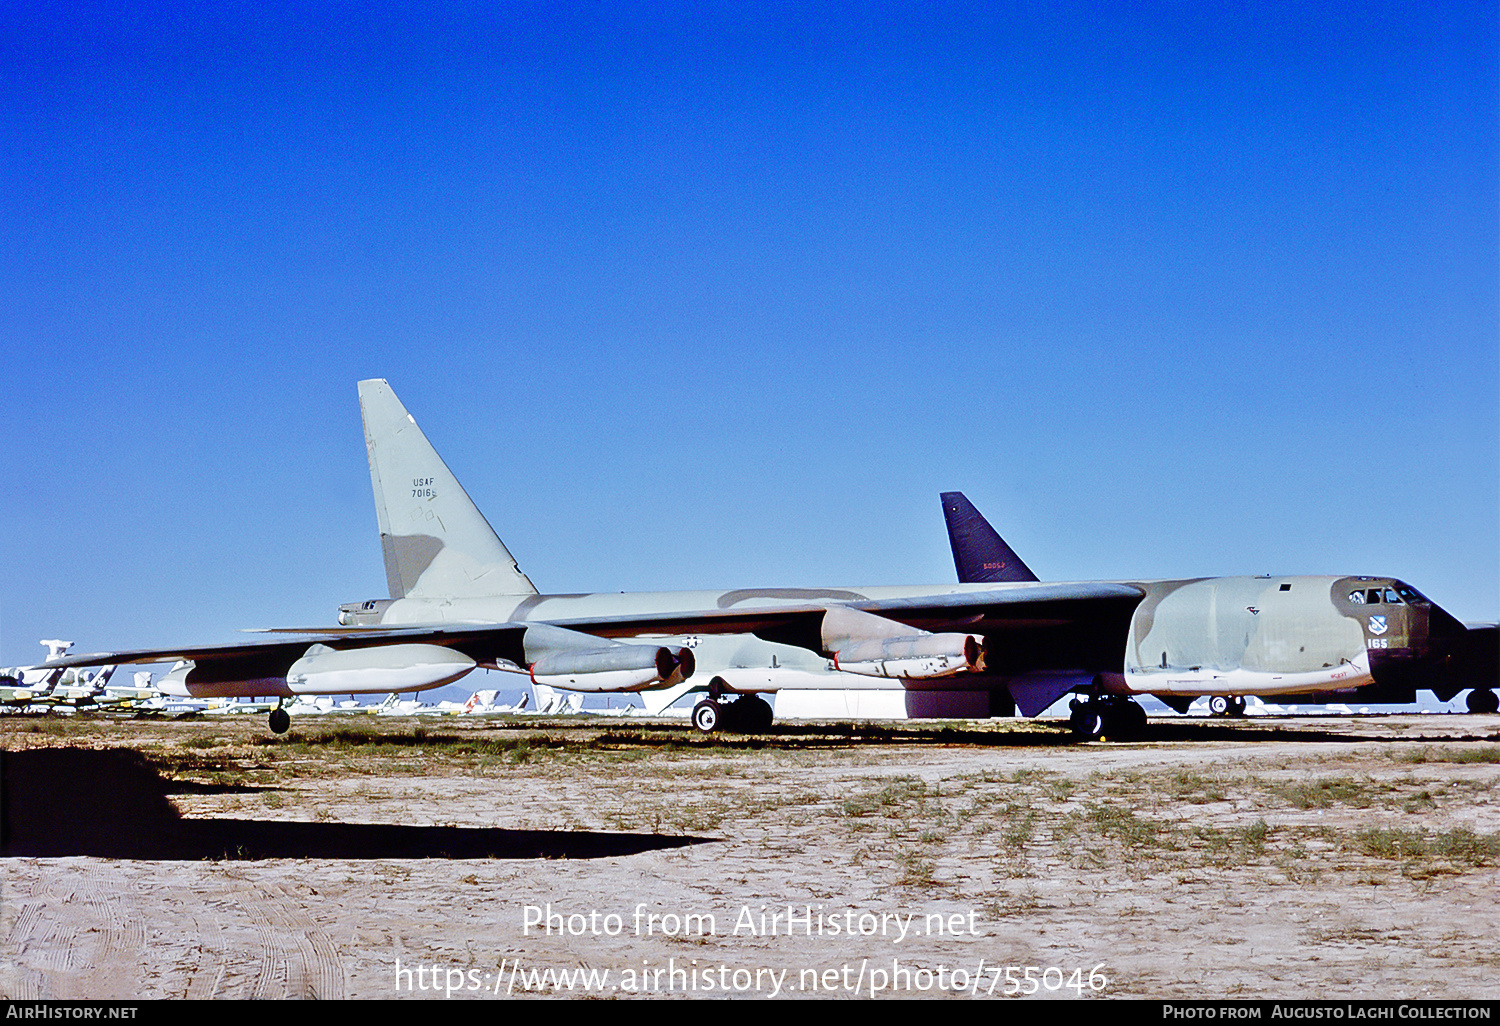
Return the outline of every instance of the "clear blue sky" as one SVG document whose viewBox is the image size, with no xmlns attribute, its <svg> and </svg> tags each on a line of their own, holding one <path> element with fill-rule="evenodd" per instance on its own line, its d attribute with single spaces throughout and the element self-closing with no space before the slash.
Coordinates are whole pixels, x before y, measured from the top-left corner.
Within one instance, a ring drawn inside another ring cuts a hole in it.
<svg viewBox="0 0 1500 1026">
<path fill-rule="evenodd" d="M 1464 619 L 1500 619 L 1500 116 L 1495 3 L 472 4 L 0 3 L 0 468 L 0 665 L 36 661 L 41 637 L 73 638 L 81 651 L 234 639 L 238 627 L 329 623 L 337 604 L 386 594 L 354 382 L 387 377 L 542 591 L 942 582 L 953 578 L 937 493 L 963 489 L 1041 576 L 1062 581 L 1295 572 L 1397 574 Z"/>
</svg>

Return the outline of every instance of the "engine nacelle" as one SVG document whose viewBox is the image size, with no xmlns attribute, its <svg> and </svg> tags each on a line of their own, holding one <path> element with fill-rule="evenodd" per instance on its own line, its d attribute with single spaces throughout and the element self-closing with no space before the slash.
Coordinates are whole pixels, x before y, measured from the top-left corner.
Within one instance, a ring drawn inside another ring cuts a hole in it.
<svg viewBox="0 0 1500 1026">
<path fill-rule="evenodd" d="M 225 674 L 189 662 L 176 665 L 157 685 L 161 693 L 174 697 L 238 697 L 373 693 L 379 694 L 430 689 L 457 681 L 476 667 L 476 662 L 465 654 L 440 645 L 408 644 L 337 650 L 323 644 L 314 644 L 286 670 L 285 676 L 268 676 L 225 680 Z"/>
<path fill-rule="evenodd" d="M 983 642 L 978 636 L 958 633 L 932 634 L 880 616 L 844 606 L 830 606 L 824 614 L 821 631 L 824 652 L 833 658 L 836 669 L 866 676 L 911 679 L 933 679 L 982 669 Z"/>
<path fill-rule="evenodd" d="M 913 679 L 932 679 L 978 670 L 981 664 L 982 644 L 978 636 L 963 634 L 924 634 L 914 636 L 874 639 L 855 642 L 833 653 L 835 669 L 868 676 Z"/>
<path fill-rule="evenodd" d="M 410 644 L 339 650 L 320 644 L 313 646 L 289 668 L 286 679 L 288 689 L 295 694 L 332 694 L 387 693 L 422 690 L 442 686 L 458 680 L 475 668 L 476 661 L 460 652 L 442 646 Z"/>
<path fill-rule="evenodd" d="M 575 691 L 598 692 L 632 691 L 673 685 L 691 676 L 696 666 L 691 649 L 614 642 L 594 636 L 547 625 L 537 625 L 527 628 L 523 643 L 527 667 L 534 683 Z"/>
</svg>

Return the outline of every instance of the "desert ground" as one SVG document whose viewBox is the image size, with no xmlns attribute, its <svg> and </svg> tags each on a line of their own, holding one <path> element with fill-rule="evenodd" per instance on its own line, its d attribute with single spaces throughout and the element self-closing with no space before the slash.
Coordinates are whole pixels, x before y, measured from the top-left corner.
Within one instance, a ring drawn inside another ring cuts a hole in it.
<svg viewBox="0 0 1500 1026">
<path fill-rule="evenodd" d="M 1500 716 L 1395 716 L 1154 720 L 1142 741 L 1076 744 L 1059 721 L 779 725 L 766 735 L 699 737 L 681 723 L 589 718 L 297 719 L 286 737 L 271 737 L 261 716 L 184 719 L 0 717 L 0 995 L 11 999 L 264 997 L 493 999 L 532 996 L 920 997 L 957 999 L 1262 998 L 1499 998 Z"/>
</svg>

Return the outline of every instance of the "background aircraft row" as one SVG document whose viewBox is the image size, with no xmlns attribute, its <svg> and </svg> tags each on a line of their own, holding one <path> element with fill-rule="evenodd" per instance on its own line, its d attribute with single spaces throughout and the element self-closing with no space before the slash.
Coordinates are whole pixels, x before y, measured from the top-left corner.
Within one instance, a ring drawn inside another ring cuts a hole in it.
<svg viewBox="0 0 1500 1026">
<path fill-rule="evenodd" d="M 521 689 L 484 689 L 470 693 L 449 687 L 456 697 L 422 701 L 420 693 L 338 698 L 334 696 L 300 697 L 283 706 L 290 716 L 438 716 L 479 717 L 510 716 L 636 716 L 686 719 L 706 691 L 702 683 L 674 704 L 663 706 L 660 694 L 590 697 L 537 684 Z M 278 705 L 274 699 L 178 698 L 164 694 L 153 685 L 151 673 L 141 671 L 132 685 L 107 683 L 100 689 L 89 686 L 46 693 L 43 686 L 28 688 L 0 686 L 0 714 L 69 715 L 76 712 L 123 715 L 266 715 Z M 895 692 L 783 689 L 772 699 L 777 720 L 912 719 L 905 703 Z M 1357 694 L 1348 702 L 1268 702 L 1251 695 L 1239 708 L 1218 706 L 1205 696 L 1181 712 L 1186 716 L 1345 715 L 1377 711 L 1443 713 L 1470 711 L 1464 699 L 1442 700 L 1427 690 L 1405 705 L 1360 705 Z M 1154 715 L 1174 713 L 1168 706 L 1148 699 L 1142 701 Z M 0 669 L 0 676 L 40 672 L 30 668 Z M 1048 715 L 1068 716 L 1064 701 L 1048 710 Z"/>
</svg>

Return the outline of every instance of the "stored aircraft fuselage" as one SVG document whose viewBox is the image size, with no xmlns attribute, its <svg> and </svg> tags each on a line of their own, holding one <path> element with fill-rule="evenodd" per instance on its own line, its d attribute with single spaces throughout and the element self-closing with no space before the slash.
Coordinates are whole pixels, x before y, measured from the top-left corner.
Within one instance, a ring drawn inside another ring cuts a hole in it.
<svg viewBox="0 0 1500 1026">
<path fill-rule="evenodd" d="M 371 380 L 358 386 L 389 597 L 343 605 L 335 627 L 276 631 L 317 637 L 64 658 L 49 666 L 182 661 L 160 684 L 167 694 L 196 697 L 277 696 L 415 691 L 455 682 L 477 667 L 526 673 L 538 685 L 587 692 L 689 692 L 705 679 L 708 697 L 693 709 L 698 729 L 769 725 L 772 709 L 754 695 L 782 691 L 909 691 L 937 710 L 940 696 L 986 694 L 980 714 L 1038 713 L 1075 691 L 1074 727 L 1087 737 L 1139 728 L 1146 716 L 1130 696 L 1152 694 L 1181 711 L 1197 696 L 1363 695 L 1375 701 L 1409 701 L 1418 685 L 1440 693 L 1494 687 L 1493 625 L 1475 633 L 1401 581 L 1383 577 L 1237 577 L 1107 582 L 1041 582 L 958 492 L 942 496 L 961 584 L 544 595 L 538 592 L 385 381 Z M 1461 649 L 1473 682 L 1445 676 Z M 273 730 L 287 729 L 281 708 L 271 715 Z"/>
<path fill-rule="evenodd" d="M 1463 625 L 1405 583 L 1390 578 L 1317 576 L 1277 577 L 1264 576 L 1111 583 L 1138 597 L 1099 612 L 1104 620 L 1049 619 L 1044 608 L 1029 604 L 1010 615 L 985 614 L 966 621 L 964 629 L 985 635 L 983 672 L 936 678 L 929 686 L 952 690 L 993 688 L 1000 678 L 1023 678 L 1047 672 L 1099 678 L 1106 691 L 1122 694 L 1185 695 L 1282 695 L 1340 691 L 1372 685 L 1409 686 L 1442 657 L 1443 642 L 1463 633 Z M 353 628 L 536 622 L 589 624 L 591 634 L 623 636 L 636 633 L 634 617 L 669 617 L 701 610 L 743 611 L 834 603 L 856 607 L 902 599 L 1038 591 L 1032 584 L 955 585 L 474 597 L 378 599 L 340 606 L 339 623 Z M 922 682 L 878 677 L 850 678 L 840 686 L 852 688 L 909 688 Z M 884 608 L 881 614 L 921 628 L 928 625 Z M 619 621 L 614 629 L 599 629 L 600 621 Z"/>
</svg>

